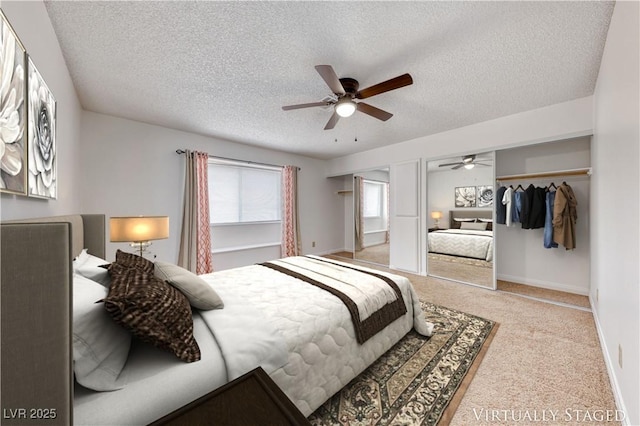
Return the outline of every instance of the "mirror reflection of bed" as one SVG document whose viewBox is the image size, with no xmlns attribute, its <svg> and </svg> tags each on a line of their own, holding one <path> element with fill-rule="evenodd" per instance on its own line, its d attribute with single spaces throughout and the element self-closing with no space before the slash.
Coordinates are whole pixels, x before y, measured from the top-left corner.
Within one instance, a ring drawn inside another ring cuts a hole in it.
<svg viewBox="0 0 640 426">
<path fill-rule="evenodd" d="M 390 237 L 389 230 L 389 168 L 383 168 L 354 174 L 354 259 L 387 266 L 389 262 Z"/>
<path fill-rule="evenodd" d="M 427 236 L 427 272 L 429 276 L 495 289 L 494 265 L 493 210 L 493 184 L 494 176 L 493 168 L 494 152 L 476 154 L 473 158 L 473 167 L 466 163 L 464 156 L 432 161 L 427 164 L 427 184 L 428 218 L 429 222 Z"/>
<path fill-rule="evenodd" d="M 449 214 L 450 222 L 446 229 L 430 229 L 428 236 L 428 266 L 430 275 L 483 286 L 493 288 L 493 237 L 491 211 L 477 210 L 451 210 Z"/>
</svg>

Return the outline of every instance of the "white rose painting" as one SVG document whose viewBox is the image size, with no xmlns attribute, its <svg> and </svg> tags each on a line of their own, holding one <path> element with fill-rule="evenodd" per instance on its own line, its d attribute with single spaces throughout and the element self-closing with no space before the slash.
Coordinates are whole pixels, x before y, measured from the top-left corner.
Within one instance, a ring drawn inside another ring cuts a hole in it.
<svg viewBox="0 0 640 426">
<path fill-rule="evenodd" d="M 29 111 L 28 120 L 29 124 L 28 128 L 29 186 L 29 196 L 54 199 L 57 197 L 56 148 L 56 103 L 54 97 L 29 57 L 28 64 L 28 105 Z"/>
<path fill-rule="evenodd" d="M 2 12 L 0 10 L 0 192 L 4 192 L 23 195 L 27 193 L 26 187 L 27 183 L 26 174 L 27 167 L 26 154 L 26 117 L 25 50 Z"/>
</svg>

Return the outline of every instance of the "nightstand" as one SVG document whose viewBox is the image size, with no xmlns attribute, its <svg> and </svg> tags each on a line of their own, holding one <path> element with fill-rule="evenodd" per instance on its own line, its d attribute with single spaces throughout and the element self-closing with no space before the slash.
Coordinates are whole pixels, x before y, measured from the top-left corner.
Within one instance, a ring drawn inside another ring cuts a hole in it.
<svg viewBox="0 0 640 426">
<path fill-rule="evenodd" d="M 225 425 L 233 426 L 272 425 L 311 425 L 308 421 L 283 392 L 272 380 L 261 367 L 259 367 L 154 422 L 151 426 L 162 426 Z"/>
<path fill-rule="evenodd" d="M 432 231 L 442 230 L 442 228 L 434 227 L 430 228 L 428 228 L 428 232 L 434 232 Z"/>
</svg>

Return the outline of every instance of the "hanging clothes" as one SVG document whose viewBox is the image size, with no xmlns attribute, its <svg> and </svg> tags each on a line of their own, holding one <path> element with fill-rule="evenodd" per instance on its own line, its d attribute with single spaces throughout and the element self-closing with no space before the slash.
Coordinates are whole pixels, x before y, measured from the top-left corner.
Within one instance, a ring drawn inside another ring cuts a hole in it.
<svg viewBox="0 0 640 426">
<path fill-rule="evenodd" d="M 523 229 L 532 229 L 531 220 L 531 210 L 533 203 L 535 188 L 533 184 L 531 184 L 524 190 L 523 197 L 523 205 L 521 215 L 521 223 Z"/>
<path fill-rule="evenodd" d="M 521 222 L 520 217 L 522 206 L 522 194 L 524 193 L 514 190 L 512 196 L 512 210 L 511 208 L 512 215 L 511 220 L 513 225 Z"/>
<path fill-rule="evenodd" d="M 496 198 L 495 198 L 497 202 L 495 202 L 496 208 L 496 224 L 506 224 L 506 206 L 501 202 L 503 198 L 505 192 L 507 188 L 501 185 L 496 192 Z"/>
<path fill-rule="evenodd" d="M 533 203 L 531 207 L 530 215 L 530 219 L 531 229 L 537 229 L 544 228 L 545 224 L 545 215 L 546 209 L 545 205 L 546 195 L 546 189 L 541 187 L 536 187 L 534 190 Z"/>
<path fill-rule="evenodd" d="M 577 200 L 571 187 L 564 182 L 557 189 L 554 202 L 553 217 L 553 241 L 563 246 L 568 250 L 573 250 L 576 246 L 575 224 L 577 220 Z"/>
<path fill-rule="evenodd" d="M 546 198 L 545 202 L 546 208 L 545 221 L 543 237 L 544 248 L 557 248 L 558 244 L 553 241 L 553 214 L 555 195 L 555 191 L 547 191 L 546 194 Z"/>
<path fill-rule="evenodd" d="M 508 226 L 512 226 L 512 207 L 513 209 L 512 198 L 514 191 L 512 187 L 507 187 L 504 192 L 501 202 L 505 207 L 505 224 Z"/>
</svg>

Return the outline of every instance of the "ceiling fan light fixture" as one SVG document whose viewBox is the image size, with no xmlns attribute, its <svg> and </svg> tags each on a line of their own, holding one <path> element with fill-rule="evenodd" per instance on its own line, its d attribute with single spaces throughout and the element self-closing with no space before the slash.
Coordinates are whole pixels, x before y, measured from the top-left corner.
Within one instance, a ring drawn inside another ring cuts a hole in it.
<svg viewBox="0 0 640 426">
<path fill-rule="evenodd" d="M 347 97 L 344 97 L 337 102 L 335 106 L 335 112 L 340 116 L 344 118 L 349 117 L 355 112 L 356 108 L 356 103 L 351 99 Z"/>
<path fill-rule="evenodd" d="M 467 163 L 469 164 L 465 164 L 463 167 L 468 170 L 472 169 L 476 166 L 475 165 L 474 163 Z"/>
</svg>

